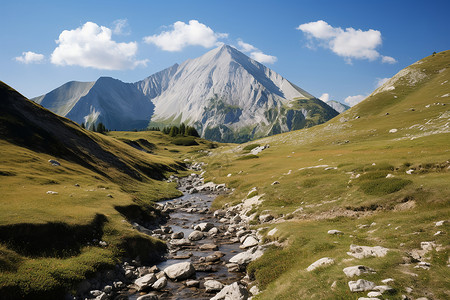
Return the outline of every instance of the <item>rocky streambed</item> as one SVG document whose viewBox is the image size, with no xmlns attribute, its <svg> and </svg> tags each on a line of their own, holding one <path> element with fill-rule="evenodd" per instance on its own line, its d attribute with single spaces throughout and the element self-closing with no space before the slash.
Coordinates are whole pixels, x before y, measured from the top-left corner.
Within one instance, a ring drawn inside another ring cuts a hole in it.
<svg viewBox="0 0 450 300">
<path fill-rule="evenodd" d="M 156 265 L 146 266 L 141 264 L 138 259 L 122 263 L 113 270 L 86 284 L 90 286 L 79 299 L 131 299 L 135 300 L 154 299 L 248 299 L 251 294 L 248 289 L 251 282 L 245 272 L 246 265 L 263 254 L 263 246 L 259 245 L 260 236 L 257 231 L 250 229 L 245 216 L 233 209 L 211 212 L 209 208 L 217 194 L 228 192 L 224 184 L 205 183 L 201 175 L 193 174 L 184 178 L 172 177 L 168 180 L 177 181 L 179 189 L 185 193 L 183 197 L 158 203 L 158 208 L 162 214 L 167 216 L 167 222 L 151 229 L 134 222 L 133 226 L 140 231 L 167 242 L 168 250 L 163 261 Z M 251 291 L 255 294 L 259 291 L 254 287 Z M 193 165 L 198 171 L 201 166 Z"/>
</svg>

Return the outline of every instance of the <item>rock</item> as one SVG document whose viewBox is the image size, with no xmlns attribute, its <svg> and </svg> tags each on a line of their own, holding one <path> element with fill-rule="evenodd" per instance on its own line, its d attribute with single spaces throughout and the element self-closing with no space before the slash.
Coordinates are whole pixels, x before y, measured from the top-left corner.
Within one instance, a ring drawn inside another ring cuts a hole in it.
<svg viewBox="0 0 450 300">
<path fill-rule="evenodd" d="M 370 292 L 367 294 L 368 297 L 373 298 L 382 296 L 382 293 L 374 291 Z"/>
<path fill-rule="evenodd" d="M 216 280 L 206 280 L 204 283 L 205 288 L 207 293 L 212 293 L 220 291 L 224 286 L 223 284 Z"/>
<path fill-rule="evenodd" d="M 336 230 L 329 230 L 327 233 L 331 235 L 343 235 L 344 233 L 342 231 Z"/>
<path fill-rule="evenodd" d="M 279 181 L 275 181 L 270 185 L 277 185 L 281 183 Z"/>
<path fill-rule="evenodd" d="M 229 272 L 238 272 L 240 270 L 240 266 L 236 263 L 229 263 L 225 265 L 227 266 L 225 267 L 227 267 Z"/>
<path fill-rule="evenodd" d="M 389 173 L 390 174 L 387 174 L 385 178 L 394 178 L 395 176 L 394 175 Z"/>
<path fill-rule="evenodd" d="M 267 235 L 268 236 L 274 236 L 278 231 L 278 229 L 276 228 L 274 228 L 268 232 Z"/>
<path fill-rule="evenodd" d="M 259 289 L 257 285 L 255 285 L 251 287 L 249 291 L 253 296 L 258 295 L 261 291 Z"/>
<path fill-rule="evenodd" d="M 275 218 L 271 215 L 269 214 L 263 214 L 265 215 L 261 215 L 259 216 L 259 220 L 261 223 L 265 223 L 270 221 L 274 219 Z"/>
<path fill-rule="evenodd" d="M 157 294 L 153 293 L 148 293 L 150 294 L 143 295 L 137 298 L 136 300 L 158 300 L 158 298 Z"/>
<path fill-rule="evenodd" d="M 431 266 L 431 264 L 430 263 L 421 261 L 422 262 L 420 262 L 413 268 L 421 268 L 427 270 L 429 270 Z"/>
<path fill-rule="evenodd" d="M 103 292 L 107 293 L 107 294 L 112 292 L 113 288 L 112 286 L 108 285 L 107 285 L 103 288 Z"/>
<path fill-rule="evenodd" d="M 204 245 L 200 245 L 199 249 L 202 251 L 213 251 L 218 250 L 218 246 L 214 244 L 202 244 Z"/>
<path fill-rule="evenodd" d="M 173 280 L 178 280 L 176 281 L 187 279 L 191 277 L 195 274 L 195 269 L 191 262 L 183 262 L 182 263 L 178 263 L 170 266 L 164 269 L 164 274 L 165 272 L 166 276 Z"/>
<path fill-rule="evenodd" d="M 259 242 L 255 237 L 250 235 L 251 236 L 247 236 L 242 244 L 243 245 L 239 248 L 245 249 L 248 248 L 253 247 L 259 244 Z"/>
<path fill-rule="evenodd" d="M 411 175 L 414 171 L 414 169 L 410 169 L 406 171 L 406 174 Z"/>
<path fill-rule="evenodd" d="M 192 241 L 195 241 L 200 240 L 204 238 L 204 236 L 203 232 L 196 230 L 195 230 L 189 234 L 188 239 Z"/>
<path fill-rule="evenodd" d="M 208 231 L 208 234 L 212 236 L 218 234 L 219 231 L 218 228 L 214 227 L 212 228 Z"/>
<path fill-rule="evenodd" d="M 108 295 L 106 293 L 102 293 L 94 299 L 99 300 L 106 300 L 108 299 Z"/>
<path fill-rule="evenodd" d="M 395 129 L 391 129 L 390 128 L 389 133 L 395 133 L 399 130 L 397 129 L 393 128 Z"/>
<path fill-rule="evenodd" d="M 306 270 L 309 272 L 314 270 L 320 267 L 324 267 L 335 263 L 334 259 L 328 257 L 324 257 L 316 261 L 309 266 L 308 267 Z"/>
<path fill-rule="evenodd" d="M 152 288 L 156 290 L 160 290 L 164 288 L 165 286 L 166 288 L 167 283 L 167 279 L 166 277 L 162 277 L 159 279 L 154 283 L 153 282 Z"/>
<path fill-rule="evenodd" d="M 361 265 L 357 265 L 359 266 L 353 266 L 345 268 L 343 270 L 347 277 L 360 276 L 361 274 L 370 273 L 376 273 L 375 270 L 372 269 L 368 267 Z"/>
<path fill-rule="evenodd" d="M 220 260 L 220 257 L 214 254 L 208 256 L 206 256 L 205 259 L 206 262 L 215 262 Z"/>
<path fill-rule="evenodd" d="M 196 280 L 189 280 L 184 284 L 188 287 L 199 287 L 200 282 Z"/>
<path fill-rule="evenodd" d="M 225 286 L 221 291 L 212 298 L 209 300 L 244 300 L 248 299 L 248 293 L 246 288 L 238 283 L 239 282 L 235 282 L 230 285 Z"/>
<path fill-rule="evenodd" d="M 435 224 L 436 227 L 443 226 L 446 222 L 446 220 L 440 220 L 442 221 L 437 221 Z"/>
<path fill-rule="evenodd" d="M 352 281 L 348 282 L 348 286 L 349 286 L 351 292 L 356 292 L 369 291 L 373 289 L 376 286 L 374 282 L 368 281 L 363 279 L 359 279 L 356 281 Z"/>
<path fill-rule="evenodd" d="M 196 225 L 195 227 L 194 225 L 194 230 L 205 232 L 208 232 L 212 227 L 213 229 L 214 225 L 215 224 L 209 223 L 204 222 L 206 223 L 201 223 Z"/>
<path fill-rule="evenodd" d="M 337 281 L 334 281 L 331 286 L 331 290 L 335 291 L 337 287 Z"/>
<path fill-rule="evenodd" d="M 257 249 L 255 252 L 252 252 L 253 249 L 251 249 L 244 252 L 240 253 L 230 258 L 229 262 L 231 263 L 235 263 L 239 265 L 245 265 L 258 258 L 261 256 L 262 256 L 263 252 L 262 251 Z"/>
<path fill-rule="evenodd" d="M 47 191 L 46 194 L 53 195 L 58 195 L 58 192 L 52 191 Z"/>
<path fill-rule="evenodd" d="M 60 166 L 61 165 L 60 162 L 59 162 L 56 160 L 51 159 L 47 161 L 53 165 L 51 166 Z"/>
<path fill-rule="evenodd" d="M 184 233 L 182 232 L 175 232 L 177 233 L 173 233 L 172 232 L 171 239 L 180 239 L 184 238 Z"/>
<path fill-rule="evenodd" d="M 383 257 L 388 253 L 389 249 L 379 246 L 372 247 L 366 246 L 364 246 L 350 245 L 350 252 L 347 252 L 347 254 L 356 258 L 360 259 L 368 257 Z"/>
<path fill-rule="evenodd" d="M 97 297 L 101 295 L 102 293 L 102 291 L 98 290 L 93 290 L 89 292 L 91 293 L 90 294 L 95 297 Z"/>
<path fill-rule="evenodd" d="M 186 246 L 191 245 L 191 241 L 189 239 L 181 238 L 183 239 L 172 240 L 170 243 L 171 245 L 176 246 Z"/>
<path fill-rule="evenodd" d="M 375 291 L 377 291 L 383 294 L 383 293 L 387 292 L 391 292 L 395 290 L 391 287 L 387 285 L 383 285 L 381 286 L 376 286 L 372 289 Z"/>
<path fill-rule="evenodd" d="M 390 278 L 388 278 L 381 281 L 381 282 L 385 284 L 392 283 L 394 282 L 394 279 Z"/>
<path fill-rule="evenodd" d="M 421 242 L 421 246 L 422 250 L 426 251 L 427 252 L 432 251 L 435 247 L 436 249 L 436 243 L 434 242 Z"/>
<path fill-rule="evenodd" d="M 158 280 L 154 274 L 148 274 L 141 277 L 139 278 L 134 281 L 134 284 L 138 287 L 138 291 L 140 291 L 149 287 Z"/>
</svg>

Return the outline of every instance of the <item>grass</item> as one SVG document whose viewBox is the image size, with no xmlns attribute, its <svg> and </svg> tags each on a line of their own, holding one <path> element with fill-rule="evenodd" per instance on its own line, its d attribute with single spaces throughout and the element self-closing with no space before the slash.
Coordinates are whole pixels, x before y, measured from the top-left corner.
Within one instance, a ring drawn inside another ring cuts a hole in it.
<svg viewBox="0 0 450 300">
<path fill-rule="evenodd" d="M 221 208 L 228 203 L 235 203 L 246 198 L 249 191 L 255 186 L 265 201 L 251 213 L 260 213 L 265 210 L 276 216 L 282 216 L 286 221 L 278 224 L 265 226 L 252 222 L 257 227 L 266 228 L 265 232 L 275 226 L 278 230 L 276 237 L 285 246 L 271 249 L 260 259 L 251 264 L 248 269 L 264 292 L 255 299 L 300 299 L 306 297 L 312 299 L 355 299 L 367 295 L 363 293 L 350 293 L 347 284 L 349 280 L 341 270 L 348 266 L 362 264 L 374 268 L 378 273 L 360 277 L 381 284 L 381 279 L 394 278 L 397 292 L 389 297 L 396 299 L 406 294 L 405 287 L 413 287 L 412 297 L 449 298 L 447 261 L 450 243 L 446 234 L 434 236 L 438 230 L 448 232 L 448 224 L 440 228 L 434 227 L 434 222 L 449 219 L 450 211 L 449 167 L 450 151 L 448 144 L 450 133 L 445 127 L 449 117 L 448 98 L 440 97 L 448 92 L 448 86 L 442 83 L 450 79 L 450 50 L 424 59 L 423 63 L 412 66 L 427 74 L 426 80 L 414 86 L 399 82 L 395 90 L 376 94 L 323 125 L 262 139 L 251 143 L 270 144 L 269 148 L 258 154 L 258 159 L 242 159 L 240 148 L 231 145 L 214 151 L 212 156 L 202 158 L 207 164 L 207 179 L 219 183 L 233 184 L 235 191 L 231 194 L 217 197 L 213 204 L 213 208 Z M 405 265 L 403 257 L 413 249 L 419 249 L 422 241 L 433 241 L 443 246 L 445 250 L 429 253 L 429 262 L 436 262 L 429 271 L 414 269 L 415 264 Z M 348 261 L 348 251 L 350 244 L 373 246 L 379 245 L 391 249 L 387 257 Z M 335 258 L 337 264 L 309 273 L 304 270 L 315 260 L 326 256 Z M 331 236 L 326 233 L 331 229 L 343 230 L 344 236 Z M 377 223 L 361 230 L 358 225 Z M 336 290 L 331 290 L 331 284 L 337 280 Z M 404 271 L 416 273 L 417 277 L 405 274 Z M 393 128 L 399 129 L 394 133 L 388 132 Z M 281 184 L 272 185 L 275 180 Z"/>
</svg>

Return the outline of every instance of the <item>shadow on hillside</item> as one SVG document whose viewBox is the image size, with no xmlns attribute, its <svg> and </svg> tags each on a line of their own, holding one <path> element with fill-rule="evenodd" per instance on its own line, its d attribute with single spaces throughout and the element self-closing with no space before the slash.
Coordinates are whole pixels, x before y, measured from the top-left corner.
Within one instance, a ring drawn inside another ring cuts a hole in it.
<svg viewBox="0 0 450 300">
<path fill-rule="evenodd" d="M 12 250 L 23 256 L 36 257 L 54 257 L 63 258 L 80 254 L 81 248 L 91 243 L 95 240 L 99 241 L 103 235 L 103 225 L 107 222 L 107 218 L 101 214 L 96 214 L 93 220 L 89 223 L 85 225 L 71 225 L 61 222 L 51 222 L 43 224 L 35 224 L 25 223 L 0 226 L 0 242 Z"/>
</svg>

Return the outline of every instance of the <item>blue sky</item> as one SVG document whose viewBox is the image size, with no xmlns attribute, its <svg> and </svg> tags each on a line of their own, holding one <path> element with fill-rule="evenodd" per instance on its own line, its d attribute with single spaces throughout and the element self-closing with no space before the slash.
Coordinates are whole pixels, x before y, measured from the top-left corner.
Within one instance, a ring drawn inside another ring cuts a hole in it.
<svg viewBox="0 0 450 300">
<path fill-rule="evenodd" d="M 176 63 L 200 56 L 220 43 L 230 44 L 263 63 L 289 80 L 317 97 L 328 94 L 328 99 L 354 104 L 374 90 L 379 82 L 392 76 L 403 68 L 424 57 L 450 48 L 450 26 L 448 20 L 450 1 L 335 1 L 283 1 L 211 1 L 79 1 L 2 1 L 2 17 L 0 21 L 0 79 L 28 97 L 41 95 L 71 80 L 93 81 L 102 76 L 110 76 L 126 82 L 135 82 Z"/>
</svg>

